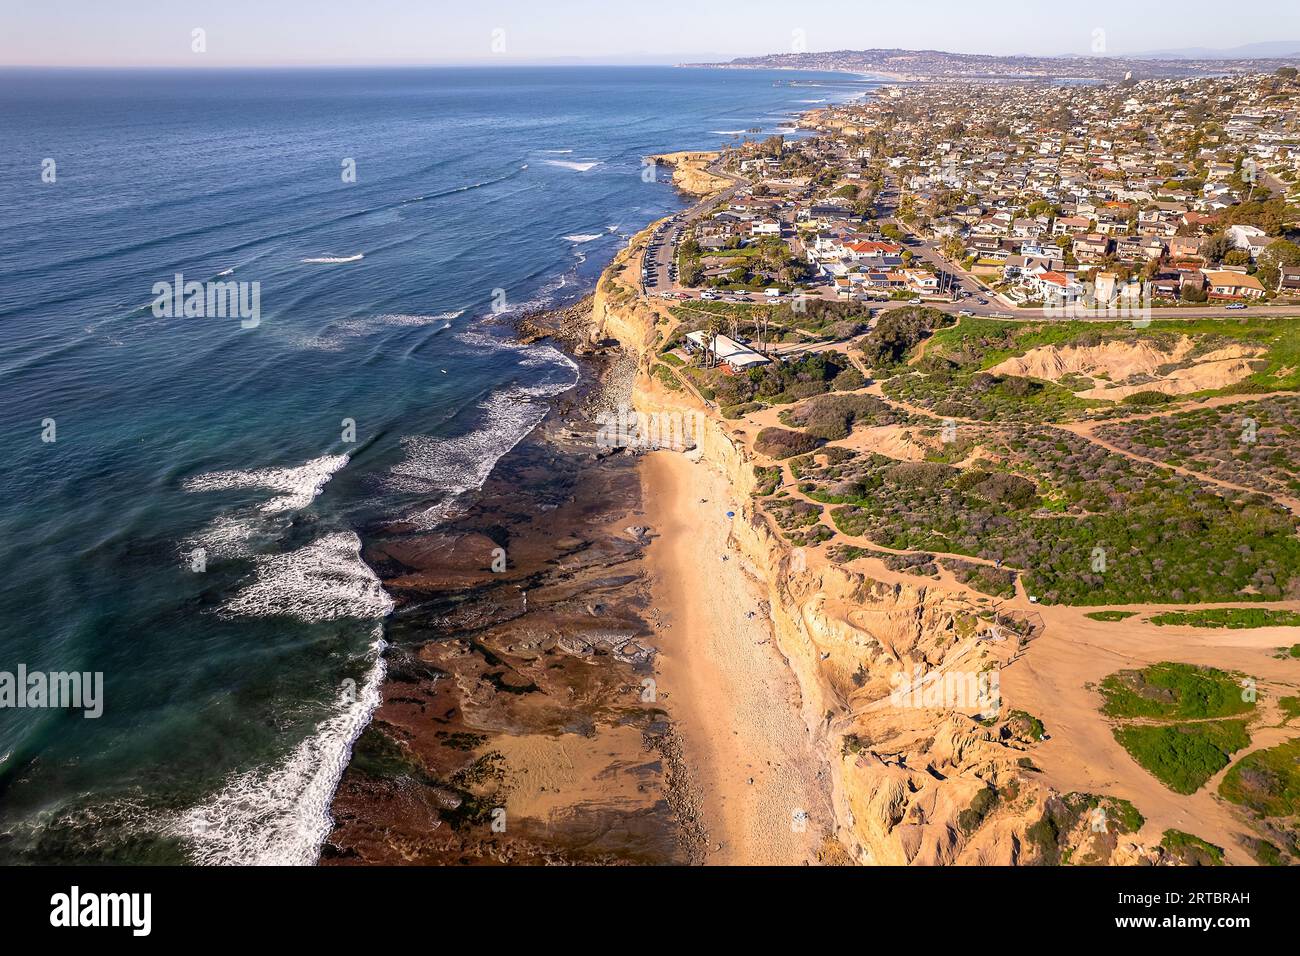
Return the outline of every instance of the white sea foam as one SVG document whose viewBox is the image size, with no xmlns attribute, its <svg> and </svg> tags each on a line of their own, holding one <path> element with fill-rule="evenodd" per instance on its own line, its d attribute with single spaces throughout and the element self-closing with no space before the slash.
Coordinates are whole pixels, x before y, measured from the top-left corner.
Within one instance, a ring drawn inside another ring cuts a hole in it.
<svg viewBox="0 0 1300 956">
<path fill-rule="evenodd" d="M 549 159 L 544 161 L 546 164 L 557 167 L 564 168 L 579 172 L 586 172 L 599 165 L 601 161 L 573 161 Z"/>
<path fill-rule="evenodd" d="M 365 257 L 363 253 L 359 253 L 354 255 L 342 257 L 328 256 L 305 258 L 300 260 L 301 263 L 310 264 L 337 264 L 348 263 L 361 260 Z"/>
<path fill-rule="evenodd" d="M 186 563 L 191 561 L 195 549 L 202 549 L 207 557 L 243 557 L 252 553 L 255 539 L 273 527 L 275 518 L 307 506 L 319 495 L 332 476 L 348 462 L 349 456 L 345 454 L 318 458 L 296 467 L 211 472 L 189 478 L 181 485 L 186 492 L 205 492 L 235 489 L 254 489 L 274 492 L 275 496 L 260 504 L 217 516 L 199 532 L 183 544 L 181 558 Z"/>
<path fill-rule="evenodd" d="M 344 350 L 350 341 L 389 329 L 402 328 L 413 328 L 442 323 L 444 329 L 463 314 L 464 309 L 449 312 L 432 314 L 412 314 L 396 313 L 336 320 L 328 325 L 321 335 L 305 338 L 299 343 L 303 348 L 323 351 L 336 352 Z"/>
<path fill-rule="evenodd" d="M 455 496 L 481 487 L 499 459 L 516 445 L 546 415 L 547 407 L 522 389 L 510 389 L 492 394 L 479 406 L 484 413 L 485 423 L 482 427 L 458 436 L 443 438 L 420 435 L 406 436 L 400 441 L 407 456 L 391 469 L 391 484 L 400 490 L 419 493 L 436 491 Z"/>
<path fill-rule="evenodd" d="M 571 149 L 546 149 L 539 152 L 550 154 L 570 154 L 574 151 Z"/>
<path fill-rule="evenodd" d="M 709 132 L 713 135 L 722 135 L 731 136 L 744 134 L 747 130 L 713 130 Z"/>
<path fill-rule="evenodd" d="M 457 341 L 477 349 L 516 354 L 518 358 L 517 365 L 527 368 L 550 366 L 564 366 L 574 374 L 569 383 L 516 388 L 512 390 L 526 396 L 547 397 L 561 393 L 577 382 L 579 370 L 577 363 L 562 351 L 547 343 L 527 344 L 502 340 L 475 329 L 466 329 L 454 336 Z"/>
<path fill-rule="evenodd" d="M 519 364 L 524 366 L 555 365 L 560 359 L 573 370 L 573 379 L 566 383 L 511 388 L 494 393 L 479 405 L 484 422 L 482 427 L 462 435 L 444 439 L 419 435 L 404 437 L 401 442 L 407 457 L 391 469 L 388 481 L 390 488 L 407 493 L 442 495 L 437 503 L 412 516 L 410 520 L 419 528 L 428 529 L 441 524 L 457 510 L 462 496 L 481 487 L 499 460 L 519 443 L 546 415 L 547 407 L 543 399 L 563 392 L 577 382 L 578 368 L 567 356 L 550 346 L 536 347 L 506 345 L 491 340 L 493 345 L 523 353 Z"/>
<path fill-rule="evenodd" d="M 374 573 L 360 557 L 361 541 L 353 531 L 339 531 L 327 534 L 305 546 L 290 552 L 255 557 L 254 579 L 237 592 L 221 609 L 222 616 L 290 616 L 314 622 L 351 618 L 365 619 L 383 617 L 394 605 Z"/>
<path fill-rule="evenodd" d="M 267 521 L 263 515 L 247 512 L 242 514 L 220 515 L 214 519 L 197 534 L 186 542 L 182 555 L 183 562 L 190 563 L 193 559 L 195 549 L 202 549 L 205 555 L 224 557 L 245 557 L 253 552 L 253 542 L 267 528 Z"/>
<path fill-rule="evenodd" d="M 602 238 L 604 234 L 575 234 L 562 237 L 567 241 L 577 244 L 581 244 L 593 241 Z"/>
<path fill-rule="evenodd" d="M 322 490 L 331 477 L 349 461 L 349 455 L 321 456 L 297 467 L 223 471 L 206 473 L 186 479 L 182 487 L 189 492 L 201 492 L 234 489 L 263 489 L 277 492 L 276 496 L 259 507 L 262 512 L 268 514 L 300 509 L 310 503 Z"/>
<path fill-rule="evenodd" d="M 344 687 L 335 702 L 333 712 L 279 764 L 236 775 L 214 797 L 180 815 L 166 827 L 167 831 L 189 843 L 196 863 L 214 865 L 311 865 L 317 861 L 321 844 L 334 826 L 329 811 L 337 785 L 349 761 L 352 747 L 380 702 L 380 689 L 385 673 L 382 628 L 375 627 L 371 663 L 359 688 Z"/>
</svg>

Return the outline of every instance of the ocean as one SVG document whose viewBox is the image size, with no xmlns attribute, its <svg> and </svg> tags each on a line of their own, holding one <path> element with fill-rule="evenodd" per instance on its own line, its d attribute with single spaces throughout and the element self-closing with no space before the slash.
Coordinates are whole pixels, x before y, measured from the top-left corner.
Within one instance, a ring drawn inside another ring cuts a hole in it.
<svg viewBox="0 0 1300 956">
<path fill-rule="evenodd" d="M 388 596 L 360 555 L 366 529 L 397 523 L 430 529 L 457 511 L 579 373 L 555 346 L 515 344 L 501 317 L 580 298 L 632 232 L 687 203 L 666 180 L 641 176 L 647 153 L 714 147 L 753 128 L 787 133 L 797 112 L 864 94 L 875 85 L 847 75 L 654 67 L 512 68 L 296 71 L 0 71 L 0 209 L 0 431 L 8 457 L 0 479 L 0 672 L 103 674 L 102 716 L 55 707 L 0 708 L 0 862 L 313 863 L 330 829 L 329 803 L 354 741 L 378 701 Z M 154 304 L 191 283 L 234 283 L 255 312 L 171 316 Z"/>
</svg>

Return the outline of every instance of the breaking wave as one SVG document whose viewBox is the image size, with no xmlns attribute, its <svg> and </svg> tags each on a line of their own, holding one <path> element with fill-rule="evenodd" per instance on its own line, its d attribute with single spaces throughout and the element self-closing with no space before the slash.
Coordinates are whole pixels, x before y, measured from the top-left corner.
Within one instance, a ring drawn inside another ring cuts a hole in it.
<svg viewBox="0 0 1300 956">
<path fill-rule="evenodd" d="M 192 477 L 182 483 L 183 490 L 193 493 L 243 489 L 267 490 L 276 494 L 261 504 L 216 517 L 201 531 L 186 542 L 187 549 L 200 548 L 214 556 L 229 557 L 245 556 L 251 553 L 253 541 L 266 531 L 276 517 L 306 507 L 319 495 L 332 476 L 348 462 L 349 456 L 345 454 L 317 458 L 296 467 L 211 472 Z"/>
<path fill-rule="evenodd" d="M 397 313 L 338 320 L 330 323 L 321 335 L 301 339 L 302 348 L 333 352 L 344 350 L 348 343 L 360 338 L 389 329 L 416 328 L 443 323 L 444 329 L 463 314 L 464 309 L 449 312 L 432 314 L 413 314 Z"/>
<path fill-rule="evenodd" d="M 301 263 L 310 264 L 337 264 L 348 263 L 361 260 L 365 257 L 363 253 L 359 253 L 351 256 L 341 257 L 328 256 L 304 258 L 300 260 Z"/>
<path fill-rule="evenodd" d="M 202 492 L 235 489 L 263 489 L 277 492 L 276 496 L 259 507 L 261 511 L 268 514 L 300 509 L 317 497 L 331 477 L 349 461 L 349 455 L 344 454 L 318 457 L 298 467 L 222 471 L 206 473 L 187 479 L 182 486 L 187 492 Z"/>
<path fill-rule="evenodd" d="M 377 576 L 361 558 L 361 540 L 353 531 L 340 531 L 327 534 L 301 548 L 283 553 L 255 557 L 254 579 L 234 594 L 219 611 L 224 616 L 289 616 L 310 622 L 334 621 L 341 618 L 378 619 L 393 609 L 393 601 L 384 590 Z"/>
<path fill-rule="evenodd" d="M 548 165 L 568 169 L 579 172 L 586 172 L 599 165 L 602 161 L 575 161 L 551 159 L 542 161 Z"/>
<path fill-rule="evenodd" d="M 334 823 L 329 811 L 337 785 L 350 759 L 353 744 L 369 722 L 380 701 L 380 689 L 385 673 L 383 630 L 376 625 L 368 669 L 359 687 L 346 681 L 334 703 L 333 714 L 315 726 L 315 730 L 274 767 L 257 769 L 232 777 L 219 793 L 170 822 L 165 831 L 187 842 L 196 863 L 212 865 L 313 865 Z"/>
<path fill-rule="evenodd" d="M 493 393 L 477 406 L 483 425 L 462 435 L 447 438 L 419 435 L 407 436 L 400 440 L 406 457 L 391 469 L 386 482 L 388 488 L 405 493 L 440 496 L 438 502 L 409 519 L 418 527 L 426 530 L 441 524 L 455 509 L 461 496 L 482 486 L 498 462 L 540 423 L 549 409 L 544 399 L 563 393 L 578 381 L 578 366 L 562 352 L 550 346 L 528 346 L 501 342 L 481 333 L 467 332 L 458 337 L 465 342 L 483 347 L 518 352 L 520 367 L 565 367 L 572 373 L 568 380 L 525 387 L 515 386 Z"/>
</svg>

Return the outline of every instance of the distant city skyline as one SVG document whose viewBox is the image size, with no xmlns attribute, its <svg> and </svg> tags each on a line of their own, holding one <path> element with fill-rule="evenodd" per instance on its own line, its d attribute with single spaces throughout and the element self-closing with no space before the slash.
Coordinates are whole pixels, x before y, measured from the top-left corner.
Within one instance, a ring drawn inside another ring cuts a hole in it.
<svg viewBox="0 0 1300 956">
<path fill-rule="evenodd" d="M 1000 55 L 1127 55 L 1182 48 L 1226 49 L 1252 43 L 1300 38 L 1300 7 L 1271 0 L 1251 5 L 1249 17 L 1226 17 L 1218 0 L 1183 0 L 1173 20 L 1154 4 L 1099 0 L 1079 9 L 1032 3 L 1019 5 L 1012 15 L 991 15 L 989 8 L 948 0 L 930 0 L 922 17 L 915 8 L 840 0 L 752 0 L 742 8 L 665 0 L 653 4 L 617 5 L 595 0 L 555 0 L 545 5 L 514 0 L 486 0 L 472 4 L 402 0 L 315 0 L 191 2 L 136 0 L 128 5 L 84 0 L 46 0 L 0 13 L 0 66 L 243 67 L 577 62 L 665 63 L 789 52 L 892 48 Z"/>
</svg>

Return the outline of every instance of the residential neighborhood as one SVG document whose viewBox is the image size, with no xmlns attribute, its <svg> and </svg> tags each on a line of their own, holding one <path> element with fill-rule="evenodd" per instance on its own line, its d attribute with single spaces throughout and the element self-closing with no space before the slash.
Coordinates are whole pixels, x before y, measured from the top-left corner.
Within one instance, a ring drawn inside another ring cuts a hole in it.
<svg viewBox="0 0 1300 956">
<path fill-rule="evenodd" d="M 1139 300 L 1150 307 L 1233 308 L 1294 301 L 1300 293 L 1300 246 L 1293 240 L 1300 189 L 1300 87 L 1293 67 L 1271 73 L 1100 84 L 1002 83 L 977 87 L 937 82 L 892 85 L 855 104 L 817 109 L 802 118 L 801 138 L 770 137 L 728 144 L 718 166 L 743 184 L 673 237 L 671 267 L 646 271 L 646 289 L 670 297 L 697 295 L 742 301 L 791 294 L 835 299 L 968 304 L 977 311 L 1083 306 L 1104 309 Z"/>
</svg>

